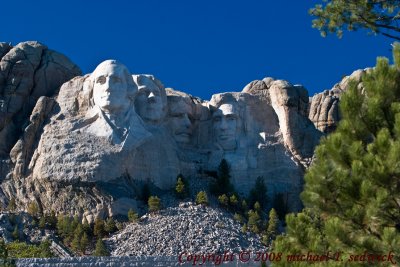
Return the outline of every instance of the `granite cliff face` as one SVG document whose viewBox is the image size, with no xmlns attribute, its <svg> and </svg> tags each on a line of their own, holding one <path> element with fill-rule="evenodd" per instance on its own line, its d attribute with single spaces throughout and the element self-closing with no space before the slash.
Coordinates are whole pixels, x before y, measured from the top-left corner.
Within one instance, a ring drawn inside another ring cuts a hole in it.
<svg viewBox="0 0 400 267">
<path fill-rule="evenodd" d="M 340 120 L 339 104 L 340 98 L 343 92 L 347 90 L 350 81 L 352 80 L 362 86 L 362 77 L 368 69 L 358 70 L 354 71 L 351 75 L 345 77 L 338 83 L 334 85 L 332 89 L 324 91 L 313 96 L 310 100 L 310 105 L 308 117 L 314 124 L 317 129 L 324 133 L 331 133 L 336 129 L 338 121 Z"/>
<path fill-rule="evenodd" d="M 293 85 L 286 81 L 267 78 L 249 83 L 241 92 L 231 92 L 213 95 L 209 102 L 170 88 L 165 88 L 161 81 L 151 75 L 133 74 L 122 64 L 113 60 L 104 61 L 90 74 L 79 76 L 80 70 L 66 58 L 34 42 L 18 44 L 14 49 L 2 43 L 0 52 L 2 59 L 0 66 L 0 99 L 2 104 L 0 142 L 2 146 L 2 161 L 8 164 L 0 170 L 3 208 L 11 198 L 16 198 L 19 209 L 26 209 L 29 202 L 36 201 L 42 210 L 84 215 L 90 222 L 97 216 L 126 215 L 129 208 L 139 208 L 143 185 L 149 185 L 152 191 L 160 195 L 168 193 L 175 186 L 177 174 L 181 174 L 206 188 L 222 159 L 228 160 L 231 170 L 232 182 L 239 193 L 246 197 L 258 177 L 262 177 L 267 186 L 270 199 L 279 193 L 284 194 L 289 209 L 293 211 L 301 208 L 300 196 L 304 171 L 310 165 L 314 149 L 328 124 L 337 122 L 337 117 L 328 117 L 324 114 L 333 114 L 322 96 L 314 96 L 310 104 L 307 90 L 303 86 Z M 22 68 L 10 71 L 9 62 L 24 64 Z M 24 91 L 17 97 L 10 91 L 11 85 Z M 19 73 L 20 82 L 16 85 L 14 73 Z M 18 61 L 18 52 L 27 59 Z M 21 131 L 6 129 L 15 129 L 17 124 Z"/>
</svg>

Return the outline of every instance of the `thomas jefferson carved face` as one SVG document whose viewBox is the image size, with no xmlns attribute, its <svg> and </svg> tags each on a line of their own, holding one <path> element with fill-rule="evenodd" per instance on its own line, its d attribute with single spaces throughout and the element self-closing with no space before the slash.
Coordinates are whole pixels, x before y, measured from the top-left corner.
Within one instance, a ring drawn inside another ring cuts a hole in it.
<svg viewBox="0 0 400 267">
<path fill-rule="evenodd" d="M 193 112 L 192 107 L 182 99 L 178 101 L 170 103 L 168 125 L 173 136 L 178 144 L 186 144 L 190 143 L 192 135 L 193 127 L 192 128 Z"/>
<path fill-rule="evenodd" d="M 134 92 L 134 87 L 133 82 L 126 80 L 131 77 L 126 67 L 115 61 L 109 60 L 102 63 L 96 68 L 91 77 L 94 83 L 93 88 L 93 98 L 95 105 L 99 106 L 104 112 L 112 114 L 113 113 L 121 113 L 127 111 L 132 104 L 131 96 Z"/>
<path fill-rule="evenodd" d="M 137 113 L 146 121 L 154 122 L 158 122 L 164 117 L 165 113 L 166 97 L 165 92 L 161 91 L 165 89 L 159 87 L 155 82 L 146 76 L 139 77 L 138 86 L 138 94 L 135 100 L 135 105 Z"/>
<path fill-rule="evenodd" d="M 237 136 L 239 124 L 239 114 L 236 106 L 229 104 L 222 104 L 218 109 L 213 115 L 213 127 L 216 140 L 219 145 L 225 150 L 234 150 L 237 146 Z"/>
</svg>

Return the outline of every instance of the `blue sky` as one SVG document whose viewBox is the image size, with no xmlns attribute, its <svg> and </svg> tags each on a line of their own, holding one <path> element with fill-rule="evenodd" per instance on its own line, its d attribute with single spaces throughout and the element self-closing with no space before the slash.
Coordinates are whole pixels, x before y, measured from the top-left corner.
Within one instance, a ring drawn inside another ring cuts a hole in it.
<svg viewBox="0 0 400 267">
<path fill-rule="evenodd" d="M 50 48 L 66 55 L 86 73 L 93 71 L 97 64 L 106 59 L 116 59 L 127 65 L 132 73 L 147 73 L 154 74 L 167 86 L 207 99 L 214 93 L 229 91 L 239 91 L 250 81 L 269 76 L 278 79 L 284 79 L 294 84 L 303 84 L 309 91 L 310 95 L 330 88 L 344 76 L 357 69 L 375 65 L 377 55 L 390 57 L 391 40 L 380 36 L 368 36 L 365 31 L 355 32 L 345 32 L 342 40 L 333 35 L 323 39 L 316 29 L 311 28 L 312 17 L 308 15 L 307 10 L 323 0 L 300 1 L 294 0 L 279 1 L 265 0 L 232 1 L 220 0 L 197 0 L 89 1 L 45 1 L 2 1 L 0 41 L 15 44 L 28 40 L 37 40 L 45 44 Z"/>
</svg>

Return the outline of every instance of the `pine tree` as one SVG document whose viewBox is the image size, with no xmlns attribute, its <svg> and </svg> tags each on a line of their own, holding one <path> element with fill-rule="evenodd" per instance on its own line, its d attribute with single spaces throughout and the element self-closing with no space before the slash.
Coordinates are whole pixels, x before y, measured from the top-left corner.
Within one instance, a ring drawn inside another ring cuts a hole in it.
<svg viewBox="0 0 400 267">
<path fill-rule="evenodd" d="M 150 196 L 148 202 L 149 210 L 150 212 L 154 212 L 160 210 L 161 208 L 161 202 L 160 198 L 159 198 L 156 196 Z"/>
<path fill-rule="evenodd" d="M 90 236 L 94 233 L 92 233 L 92 229 L 85 216 L 83 219 L 82 229 L 84 232 L 85 233 L 89 236 Z"/>
<path fill-rule="evenodd" d="M 272 208 L 269 213 L 269 218 L 268 225 L 265 237 L 266 242 L 264 243 L 269 244 L 270 244 L 270 242 L 276 238 L 278 231 L 279 221 L 278 216 L 275 210 L 275 209 Z"/>
<path fill-rule="evenodd" d="M 278 215 L 279 220 L 284 221 L 285 217 L 285 216 L 288 212 L 287 199 L 287 194 L 286 196 L 282 193 L 277 193 L 274 197 L 273 203 L 273 207 Z"/>
<path fill-rule="evenodd" d="M 84 232 L 80 241 L 80 250 L 82 254 L 85 254 L 87 248 L 89 244 L 89 240 L 88 236 L 86 232 Z"/>
<path fill-rule="evenodd" d="M 289 253 L 307 252 L 322 253 L 329 251 L 343 251 L 343 256 L 362 254 L 366 251 L 370 254 L 383 255 L 392 250 L 398 265 L 400 261 L 400 115 L 400 47 L 398 43 L 394 48 L 394 66 L 390 66 L 387 59 L 379 58 L 377 66 L 362 77 L 362 85 L 351 82 L 348 89 L 341 98 L 340 106 L 342 119 L 334 133 L 322 140 L 316 151 L 316 159 L 306 175 L 302 200 L 308 209 L 296 215 L 287 215 L 287 232 L 285 236 L 279 236 L 274 243 L 274 250 Z"/>
<path fill-rule="evenodd" d="M 0 262 L 4 265 L 6 264 L 8 256 L 8 250 L 3 238 L 0 238 L 0 258 L 2 262 Z"/>
<path fill-rule="evenodd" d="M 232 207 L 236 207 L 237 206 L 239 201 L 237 196 L 234 194 L 232 194 L 229 199 L 229 202 Z"/>
<path fill-rule="evenodd" d="M 98 238 L 97 243 L 96 241 L 95 251 L 93 255 L 96 256 L 109 256 L 109 253 L 103 242 L 101 238 Z"/>
<path fill-rule="evenodd" d="M 197 194 L 196 199 L 196 203 L 199 204 L 204 205 L 208 205 L 208 197 L 206 192 L 205 191 L 201 191 Z"/>
<path fill-rule="evenodd" d="M 224 159 L 222 159 L 218 167 L 218 175 L 216 181 L 212 184 L 210 189 L 211 193 L 217 196 L 223 194 L 227 194 L 233 191 L 233 186 L 230 182 L 230 176 L 231 178 L 230 172 L 230 168 L 228 162 Z"/>
<path fill-rule="evenodd" d="M 247 226 L 249 230 L 255 233 L 259 233 L 260 231 L 260 226 L 261 220 L 260 216 L 257 211 L 250 210 L 248 213 L 248 222 Z"/>
<path fill-rule="evenodd" d="M 257 177 L 256 182 L 253 188 L 250 192 L 249 197 L 249 201 L 250 207 L 254 205 L 257 201 L 260 204 L 262 209 L 266 206 L 267 202 L 267 188 L 264 182 L 264 181 L 263 177 L 259 177 L 261 176 Z"/>
<path fill-rule="evenodd" d="M 103 220 L 100 218 L 96 218 L 94 225 L 93 232 L 95 236 L 99 239 L 101 239 L 105 234 L 105 225 L 104 220 Z"/>
<path fill-rule="evenodd" d="M 128 220 L 131 222 L 137 222 L 139 218 L 138 214 L 132 209 L 129 209 L 128 214 Z"/>
<path fill-rule="evenodd" d="M 187 193 L 186 185 L 185 184 L 184 180 L 180 174 L 177 179 L 176 188 L 175 186 L 175 191 L 178 197 L 182 199 L 186 197 Z"/>
<path fill-rule="evenodd" d="M 107 219 L 105 223 L 105 231 L 110 234 L 115 232 L 116 230 L 116 225 L 114 219 L 111 217 Z"/>
<path fill-rule="evenodd" d="M 223 206 L 227 207 L 229 203 L 229 200 L 227 196 L 225 195 L 227 194 L 222 194 L 224 195 L 220 195 L 218 198 L 218 202 Z"/>
</svg>

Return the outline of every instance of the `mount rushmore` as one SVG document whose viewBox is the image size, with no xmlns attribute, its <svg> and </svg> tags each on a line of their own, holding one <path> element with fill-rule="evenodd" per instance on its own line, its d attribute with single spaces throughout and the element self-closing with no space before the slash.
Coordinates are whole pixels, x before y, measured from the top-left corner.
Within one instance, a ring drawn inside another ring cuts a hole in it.
<svg viewBox="0 0 400 267">
<path fill-rule="evenodd" d="M 345 80 L 333 89 L 309 98 L 307 90 L 302 85 L 293 85 L 287 81 L 268 78 L 251 82 L 240 92 L 215 93 L 209 102 L 168 87 L 152 75 L 133 74 L 120 62 L 111 59 L 100 63 L 92 73 L 82 76 L 79 68 L 64 56 L 37 42 L 23 42 L 14 47 L 0 42 L 0 202 L 4 209 L 13 197 L 19 209 L 24 210 L 31 201 L 37 202 L 41 210 L 85 215 L 91 222 L 97 216 L 126 215 L 129 208 L 137 207 L 143 186 L 148 185 L 162 193 L 174 188 L 179 174 L 201 183 L 211 180 L 223 158 L 230 164 L 231 181 L 238 193 L 246 196 L 254 185 L 257 177 L 262 177 L 268 189 L 268 194 L 271 199 L 278 193 L 285 194 L 289 209 L 293 211 L 301 209 L 300 195 L 304 172 L 312 161 L 314 149 L 323 135 L 333 130 L 339 118 L 337 103 L 340 95 L 346 86 Z M 359 78 L 361 74 L 357 72 L 354 76 Z"/>
</svg>

